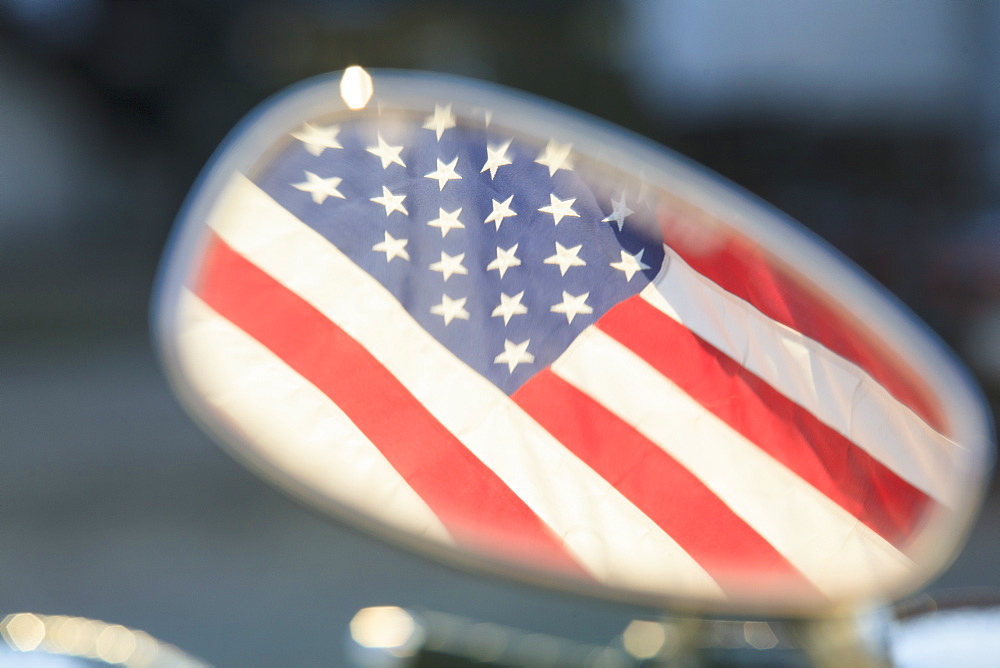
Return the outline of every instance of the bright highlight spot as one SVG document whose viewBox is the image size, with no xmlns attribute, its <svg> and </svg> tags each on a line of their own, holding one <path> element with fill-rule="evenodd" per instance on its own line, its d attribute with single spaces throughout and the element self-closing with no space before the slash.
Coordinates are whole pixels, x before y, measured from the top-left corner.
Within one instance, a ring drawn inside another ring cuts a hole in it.
<svg viewBox="0 0 1000 668">
<path fill-rule="evenodd" d="M 70 617 L 64 619 L 54 631 L 54 647 L 57 652 L 82 656 L 96 656 L 95 644 L 102 628 L 101 624 L 97 621 L 80 618 Z"/>
<path fill-rule="evenodd" d="M 38 617 L 30 613 L 20 613 L 11 615 L 4 619 L 0 626 L 4 637 L 11 646 L 20 651 L 28 652 L 36 649 L 45 637 L 45 625 Z"/>
<path fill-rule="evenodd" d="M 142 631 L 136 631 L 132 633 L 136 644 L 136 649 L 129 658 L 128 665 L 141 667 L 153 664 L 159 652 L 159 644 L 157 640 L 148 634 Z"/>
<path fill-rule="evenodd" d="M 350 66 L 344 72 L 340 84 L 340 91 L 342 99 L 351 110 L 359 110 L 366 106 L 373 94 L 373 85 L 372 78 L 361 66 Z"/>
<path fill-rule="evenodd" d="M 104 629 L 97 639 L 96 647 L 99 658 L 108 663 L 124 663 L 130 658 L 136 647 L 136 640 L 131 631 L 119 625 L 111 625 Z"/>
<path fill-rule="evenodd" d="M 405 656 L 412 652 L 416 645 L 415 638 L 420 632 L 413 617 L 403 609 L 391 606 L 365 608 L 359 611 L 350 623 L 350 633 L 355 642 L 363 647 L 392 650 L 395 656 Z"/>
<path fill-rule="evenodd" d="M 667 634 L 662 624 L 655 622 L 639 620 L 633 620 L 623 632 L 622 640 L 626 651 L 632 656 L 638 659 L 649 659 L 658 655 L 662 650 L 667 638 Z"/>
<path fill-rule="evenodd" d="M 744 636 L 748 644 L 756 649 L 761 650 L 771 649 L 777 646 L 778 642 L 777 638 L 767 622 L 746 622 L 744 626 Z"/>
</svg>

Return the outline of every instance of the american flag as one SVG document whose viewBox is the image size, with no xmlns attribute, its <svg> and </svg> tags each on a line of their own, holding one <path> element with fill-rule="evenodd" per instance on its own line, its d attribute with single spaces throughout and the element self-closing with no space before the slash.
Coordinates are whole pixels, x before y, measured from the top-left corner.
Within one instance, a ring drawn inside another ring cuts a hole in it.
<svg viewBox="0 0 1000 668">
<path fill-rule="evenodd" d="M 934 391 L 868 328 L 822 297 L 819 290 L 739 235 L 713 223 L 710 213 L 576 150 L 571 138 L 536 136 L 505 126 L 487 111 L 457 115 L 446 100 L 416 111 L 375 108 L 299 122 L 248 168 L 231 174 L 204 220 L 193 221 L 204 232 L 177 303 L 174 334 L 180 372 L 210 418 L 248 447 L 251 457 L 310 490 L 417 541 L 462 550 L 616 590 L 701 601 L 782 600 L 838 601 L 891 589 L 910 577 L 922 549 L 917 538 L 931 518 L 955 505 L 962 457 Z"/>
</svg>

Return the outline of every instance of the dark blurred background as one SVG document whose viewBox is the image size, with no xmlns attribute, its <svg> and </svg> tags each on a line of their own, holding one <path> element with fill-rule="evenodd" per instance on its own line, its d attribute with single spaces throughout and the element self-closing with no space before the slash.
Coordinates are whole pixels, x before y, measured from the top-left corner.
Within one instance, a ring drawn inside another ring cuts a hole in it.
<svg viewBox="0 0 1000 668">
<path fill-rule="evenodd" d="M 242 470 L 192 425 L 170 394 L 148 343 L 147 309 L 156 263 L 184 195 L 225 133 L 257 103 L 294 81 L 354 64 L 451 72 L 497 82 L 554 99 L 644 134 L 720 173 L 791 214 L 857 262 L 931 325 L 973 370 L 996 410 L 1000 391 L 1000 5 L 952 0 L 653 2 L 444 2 L 281 0 L 0 0 L 0 538 L 0 615 L 20 610 L 94 617 L 142 629 L 222 665 L 340 664 L 344 627 L 357 608 L 378 603 L 418 606 L 604 643 L 643 611 L 479 580 L 398 552 L 313 515 Z M 1000 503 L 988 503 L 967 549 L 938 586 L 999 585 Z"/>
</svg>

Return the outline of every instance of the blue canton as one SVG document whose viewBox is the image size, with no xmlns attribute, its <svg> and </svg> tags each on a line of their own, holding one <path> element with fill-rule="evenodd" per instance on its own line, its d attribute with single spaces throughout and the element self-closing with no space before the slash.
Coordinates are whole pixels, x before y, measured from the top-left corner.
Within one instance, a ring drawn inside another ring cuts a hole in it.
<svg viewBox="0 0 1000 668">
<path fill-rule="evenodd" d="M 288 145 L 258 172 L 248 175 L 271 197 L 345 253 L 351 260 L 385 286 L 425 329 L 464 362 L 509 394 L 554 361 L 585 328 L 616 304 L 642 290 L 658 272 L 663 259 L 662 240 L 652 237 L 653 215 L 608 169 L 573 153 L 571 147 L 463 119 L 452 126 L 434 128 L 432 121 L 443 114 L 441 108 L 422 116 L 383 113 L 379 118 L 363 116 L 327 127 L 318 122 L 290 136 Z M 309 143 L 318 128 L 329 141 Z"/>
</svg>

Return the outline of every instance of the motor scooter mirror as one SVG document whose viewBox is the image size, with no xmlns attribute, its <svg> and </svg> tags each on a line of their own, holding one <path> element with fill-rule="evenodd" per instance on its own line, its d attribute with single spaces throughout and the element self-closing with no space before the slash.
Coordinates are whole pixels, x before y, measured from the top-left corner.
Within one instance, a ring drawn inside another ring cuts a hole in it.
<svg viewBox="0 0 1000 668">
<path fill-rule="evenodd" d="M 352 68 L 296 86 L 248 116 L 218 151 L 188 199 L 163 262 L 154 309 L 155 331 L 166 370 L 184 404 L 237 458 L 307 503 L 377 535 L 463 567 L 609 599 L 704 613 L 811 615 L 899 597 L 922 586 L 952 559 L 978 506 L 993 458 L 992 434 L 981 394 L 935 337 L 867 276 L 797 224 L 739 189 L 657 145 L 572 110 L 491 85 L 445 76 Z"/>
</svg>

